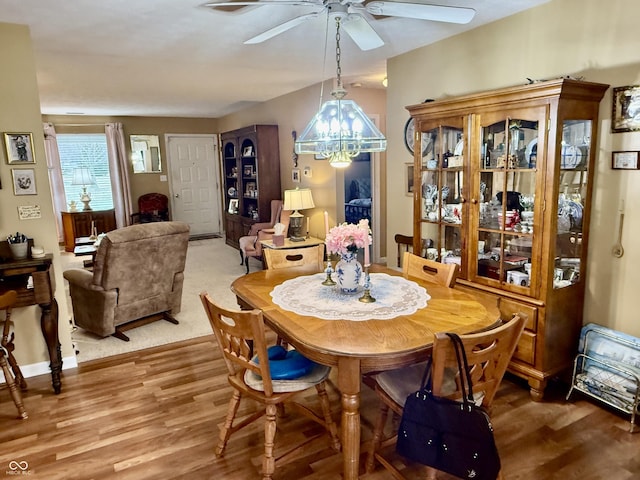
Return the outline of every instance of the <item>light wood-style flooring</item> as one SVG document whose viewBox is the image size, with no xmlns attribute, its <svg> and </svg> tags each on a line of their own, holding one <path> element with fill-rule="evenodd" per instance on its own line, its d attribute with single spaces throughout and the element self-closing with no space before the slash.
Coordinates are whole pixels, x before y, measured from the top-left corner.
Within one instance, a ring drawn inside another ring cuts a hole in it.
<svg viewBox="0 0 640 480">
<path fill-rule="evenodd" d="M 0 478 L 12 478 L 18 462 L 33 479 L 59 480 L 122 479 L 140 480 L 147 479 L 230 479 L 245 480 L 258 478 L 263 447 L 262 421 L 231 438 L 224 458 L 216 459 L 213 453 L 217 442 L 218 426 L 223 421 L 231 391 L 226 381 L 226 369 L 211 335 L 165 346 L 81 364 L 77 369 L 64 371 L 62 394 L 53 395 L 48 374 L 30 379 L 24 402 L 30 417 L 27 421 L 16 420 L 16 410 L 4 385 L 0 390 Z M 628 434 L 628 419 L 577 395 L 569 402 L 564 401 L 566 386 L 553 382 L 546 402 L 532 403 L 525 385 L 513 377 L 506 377 L 492 408 L 492 416 L 506 479 L 621 480 L 640 478 L 640 433 Z M 332 451 L 324 437 L 320 437 L 305 458 L 276 469 L 275 479 L 341 479 L 341 456 Z M 279 421 L 276 447 L 296 445 L 304 438 L 319 433 L 315 425 L 292 415 Z M 363 440 L 369 439 L 377 408 L 374 396 L 366 386 L 362 389 Z M 336 420 L 340 417 L 337 391 L 330 385 L 329 390 Z M 379 467 L 374 474 L 362 477 L 371 480 L 392 478 Z M 246 413 L 255 406 L 248 404 L 242 407 Z"/>
</svg>

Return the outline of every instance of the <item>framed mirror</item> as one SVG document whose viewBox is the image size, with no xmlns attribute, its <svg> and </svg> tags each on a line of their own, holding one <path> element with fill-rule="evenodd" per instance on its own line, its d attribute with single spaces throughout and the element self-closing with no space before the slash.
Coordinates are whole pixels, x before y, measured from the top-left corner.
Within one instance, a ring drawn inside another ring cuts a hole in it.
<svg viewBox="0 0 640 480">
<path fill-rule="evenodd" d="M 160 173 L 162 168 L 159 144 L 159 137 L 156 135 L 130 135 L 131 149 L 131 160 L 133 168 L 133 173 Z"/>
</svg>

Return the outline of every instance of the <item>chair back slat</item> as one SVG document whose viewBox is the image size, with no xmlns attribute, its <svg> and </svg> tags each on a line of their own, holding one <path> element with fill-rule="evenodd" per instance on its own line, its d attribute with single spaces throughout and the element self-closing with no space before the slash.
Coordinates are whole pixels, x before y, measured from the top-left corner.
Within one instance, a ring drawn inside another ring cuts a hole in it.
<svg viewBox="0 0 640 480">
<path fill-rule="evenodd" d="M 409 252 L 405 252 L 403 260 L 403 273 L 405 278 L 412 278 L 437 284 L 449 287 L 454 287 L 459 269 L 458 264 L 444 264 L 415 255 Z"/>
<path fill-rule="evenodd" d="M 16 303 L 17 299 L 17 292 L 14 290 L 9 290 L 0 296 L 0 310 L 10 310 L 12 306 Z"/>
<path fill-rule="evenodd" d="M 324 244 L 314 246 L 289 249 L 277 249 L 265 248 L 263 252 L 267 269 L 273 269 L 296 268 L 305 267 L 305 271 L 315 273 L 323 271 L 324 248 Z"/>
<path fill-rule="evenodd" d="M 460 335 L 467 357 L 474 395 L 483 394 L 482 405 L 486 408 L 490 407 L 514 352 L 525 325 L 525 318 L 516 314 L 512 319 L 493 329 L 473 334 Z M 453 344 L 446 333 L 437 333 L 433 344 L 432 363 L 432 378 L 434 395 L 443 396 L 443 387 L 446 370 L 457 372 L 455 378 L 456 383 L 454 392 L 447 391 L 447 398 L 461 399 L 461 383 L 464 376 L 460 374 Z"/>
<path fill-rule="evenodd" d="M 200 297 L 217 340 L 224 357 L 230 377 L 243 375 L 245 370 L 251 370 L 262 378 L 265 396 L 273 395 L 273 390 L 268 359 L 263 316 L 261 310 L 250 310 L 244 311 L 227 309 L 217 304 L 207 293 L 201 292 Z M 255 355 L 258 359 L 258 364 L 251 360 Z"/>
</svg>

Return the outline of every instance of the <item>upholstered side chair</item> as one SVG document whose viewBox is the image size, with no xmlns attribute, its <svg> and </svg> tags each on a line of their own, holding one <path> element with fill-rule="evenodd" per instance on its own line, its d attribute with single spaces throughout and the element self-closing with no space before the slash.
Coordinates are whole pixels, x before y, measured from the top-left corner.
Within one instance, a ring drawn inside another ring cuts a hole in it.
<svg viewBox="0 0 640 480">
<path fill-rule="evenodd" d="M 165 221 L 169 221 L 169 205 L 168 198 L 166 195 L 159 193 L 148 193 L 138 197 L 138 212 L 131 214 L 131 223 L 147 223 Z"/>
<path fill-rule="evenodd" d="M 285 237 L 288 230 L 291 211 L 283 210 L 283 204 L 282 200 L 271 200 L 271 218 L 269 222 L 256 223 L 252 225 L 247 235 L 239 238 L 239 242 L 241 262 L 246 268 L 246 273 L 249 273 L 249 257 L 262 259 L 262 247 L 261 240 L 270 240 L 275 232 L 273 228 L 276 223 L 282 223 L 284 226 Z"/>
</svg>

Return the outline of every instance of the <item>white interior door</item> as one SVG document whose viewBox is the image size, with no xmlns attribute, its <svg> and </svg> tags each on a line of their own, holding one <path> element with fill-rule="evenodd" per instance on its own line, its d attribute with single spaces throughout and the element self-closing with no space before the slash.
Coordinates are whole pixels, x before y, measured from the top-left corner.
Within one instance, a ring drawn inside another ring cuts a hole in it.
<svg viewBox="0 0 640 480">
<path fill-rule="evenodd" d="M 184 135 L 166 134 L 166 140 L 170 178 L 170 183 L 172 219 L 190 224 L 191 236 L 218 234 L 222 232 L 218 151 L 217 135 Z"/>
</svg>

